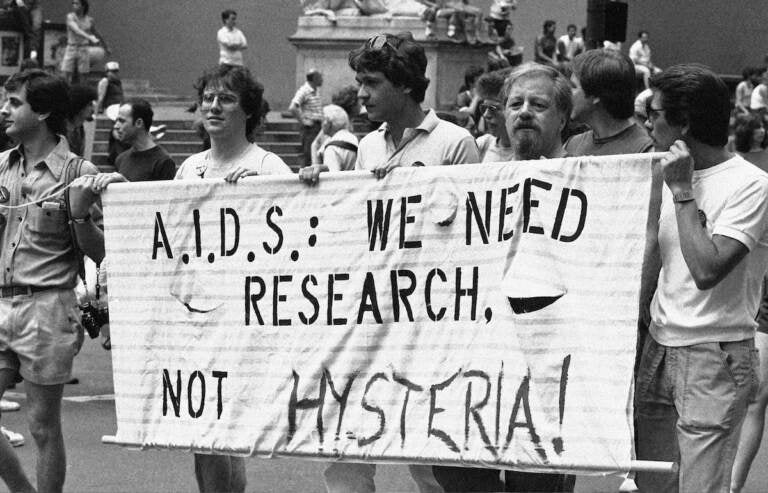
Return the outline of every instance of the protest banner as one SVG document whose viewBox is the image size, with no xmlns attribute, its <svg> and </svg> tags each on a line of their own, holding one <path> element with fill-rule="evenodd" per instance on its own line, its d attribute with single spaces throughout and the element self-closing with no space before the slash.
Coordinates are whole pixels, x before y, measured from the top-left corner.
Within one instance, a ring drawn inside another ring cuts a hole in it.
<svg viewBox="0 0 768 493">
<path fill-rule="evenodd" d="M 201 452 L 375 462 L 454 463 L 535 470 L 587 470 L 609 472 L 629 469 L 632 457 L 632 383 L 639 288 L 651 184 L 652 156 L 635 155 L 603 158 L 572 158 L 529 162 L 397 169 L 381 181 L 364 172 L 325 174 L 316 188 L 300 184 L 295 177 L 255 177 L 234 184 L 209 180 L 114 185 L 103 195 L 117 420 L 116 443 L 147 448 L 179 448 Z"/>
</svg>

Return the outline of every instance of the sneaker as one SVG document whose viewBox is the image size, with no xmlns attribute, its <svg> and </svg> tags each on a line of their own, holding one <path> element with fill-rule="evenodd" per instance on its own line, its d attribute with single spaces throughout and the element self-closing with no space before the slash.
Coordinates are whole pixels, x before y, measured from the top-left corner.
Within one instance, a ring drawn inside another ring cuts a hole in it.
<svg viewBox="0 0 768 493">
<path fill-rule="evenodd" d="M 5 437 L 8 441 L 13 447 L 19 447 L 24 445 L 25 441 L 24 437 L 19 433 L 14 432 L 0 425 L 0 431 Z"/>
<path fill-rule="evenodd" d="M 20 404 L 16 402 L 4 399 L 0 399 L 0 412 L 9 412 L 18 411 L 20 408 Z"/>
</svg>

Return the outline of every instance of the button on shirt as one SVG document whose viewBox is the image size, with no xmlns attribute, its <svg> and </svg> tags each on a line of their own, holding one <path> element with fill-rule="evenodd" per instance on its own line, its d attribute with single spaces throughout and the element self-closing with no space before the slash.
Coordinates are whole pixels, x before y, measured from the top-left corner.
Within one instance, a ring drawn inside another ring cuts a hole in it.
<svg viewBox="0 0 768 493">
<path fill-rule="evenodd" d="M 0 185 L 9 191 L 10 199 L 1 205 L 10 206 L 31 202 L 32 204 L 16 209 L 0 208 L 0 213 L 4 220 L 0 226 L 0 266 L 2 270 L 1 286 L 74 287 L 76 283 L 78 263 L 74 253 L 63 193 L 50 198 L 44 198 L 66 187 L 65 165 L 70 158 L 75 156 L 70 151 L 65 139 L 60 136 L 58 144 L 45 160 L 34 165 L 25 164 L 23 153 L 20 146 L 0 154 Z M 84 161 L 80 175 L 96 174 L 99 170 L 92 164 Z"/>
<path fill-rule="evenodd" d="M 476 163 L 480 162 L 479 151 L 475 140 L 467 130 L 444 120 L 439 119 L 433 110 L 429 110 L 419 127 L 405 129 L 399 144 L 395 145 L 386 123 L 360 140 L 355 170 L 371 170 L 389 163 L 396 163 L 402 166 L 411 166 L 418 162 L 425 166 Z"/>
</svg>

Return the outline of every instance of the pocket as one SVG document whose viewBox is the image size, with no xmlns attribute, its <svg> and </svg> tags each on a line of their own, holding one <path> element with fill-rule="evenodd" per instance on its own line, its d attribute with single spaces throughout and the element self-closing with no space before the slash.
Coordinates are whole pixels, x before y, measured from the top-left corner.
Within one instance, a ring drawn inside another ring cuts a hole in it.
<svg viewBox="0 0 768 493">
<path fill-rule="evenodd" d="M 28 213 L 26 223 L 26 227 L 35 238 L 43 241 L 47 244 L 52 244 L 58 247 L 63 247 L 70 242 L 69 237 L 69 228 L 66 211 L 61 209 L 45 209 L 36 205 L 31 205 L 28 209 Z"/>
<path fill-rule="evenodd" d="M 756 365 L 757 359 L 757 350 L 745 341 L 739 341 L 735 342 L 719 342 L 720 355 L 724 368 L 738 387 L 749 386 L 755 386 L 757 381 Z"/>
</svg>

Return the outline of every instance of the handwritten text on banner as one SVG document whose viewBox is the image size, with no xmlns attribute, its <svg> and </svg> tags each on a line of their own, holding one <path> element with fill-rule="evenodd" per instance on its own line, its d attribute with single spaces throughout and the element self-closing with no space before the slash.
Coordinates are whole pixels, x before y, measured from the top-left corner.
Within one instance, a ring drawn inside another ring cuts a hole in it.
<svg viewBox="0 0 768 493">
<path fill-rule="evenodd" d="M 627 157 L 585 158 L 502 164 L 398 169 L 380 182 L 364 172 L 323 176 L 318 187 L 305 187 L 294 178 L 259 177 L 232 184 L 210 180 L 112 186 L 104 198 L 117 417 L 119 443 L 258 455 L 293 455 L 344 460 L 468 463 L 488 465 L 565 469 L 584 464 L 610 471 L 631 460 L 631 386 L 640 275 L 651 178 L 650 157 Z"/>
</svg>

